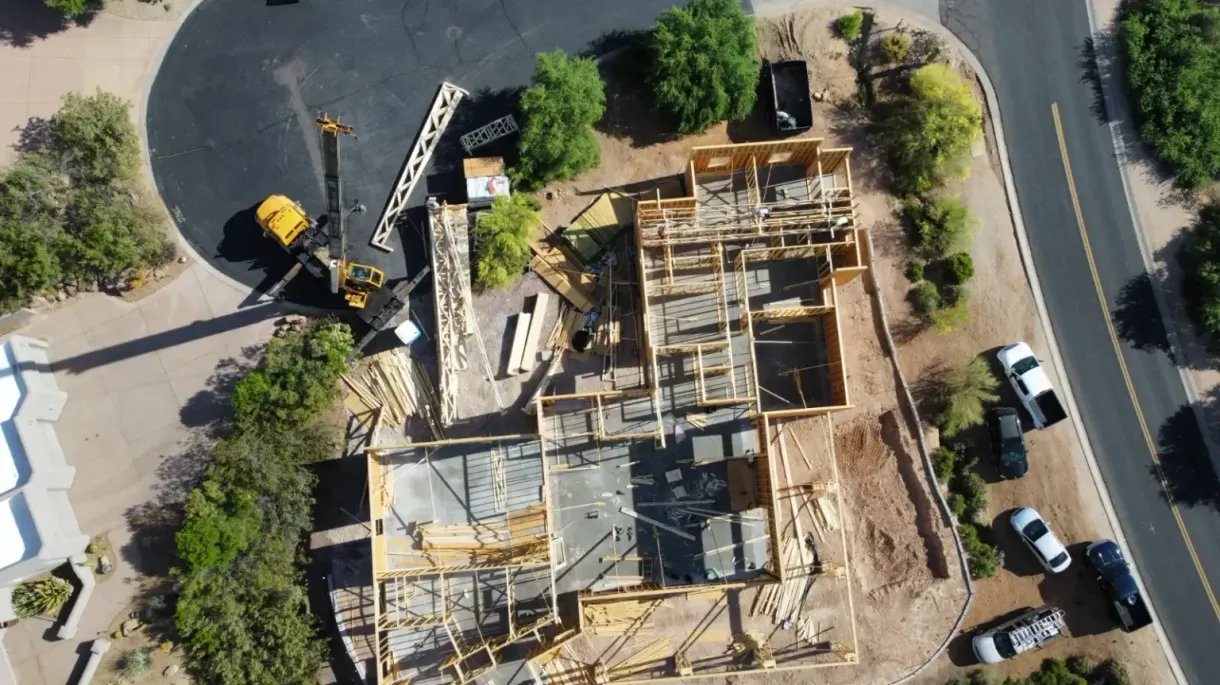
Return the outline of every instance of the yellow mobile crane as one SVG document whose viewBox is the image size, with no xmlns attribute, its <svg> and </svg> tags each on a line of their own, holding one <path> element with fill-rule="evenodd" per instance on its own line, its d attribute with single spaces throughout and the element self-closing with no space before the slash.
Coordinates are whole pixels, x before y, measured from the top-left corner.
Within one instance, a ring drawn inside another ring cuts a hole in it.
<svg viewBox="0 0 1220 685">
<path fill-rule="evenodd" d="M 256 208 L 256 219 L 264 231 L 299 262 L 267 294 L 274 295 L 303 268 L 319 278 L 330 278 L 332 294 L 343 290 L 346 302 L 355 309 L 367 306 L 369 296 L 384 285 L 384 272 L 374 267 L 348 261 L 344 220 L 349 211 L 364 212 L 364 207 L 356 203 L 351 210 L 344 211 L 342 204 L 342 187 L 340 173 L 339 135 L 355 135 L 352 127 L 324 115 L 315 120 L 321 130 L 328 211 L 325 232 L 304 210 L 298 203 L 283 195 L 271 195 Z"/>
</svg>

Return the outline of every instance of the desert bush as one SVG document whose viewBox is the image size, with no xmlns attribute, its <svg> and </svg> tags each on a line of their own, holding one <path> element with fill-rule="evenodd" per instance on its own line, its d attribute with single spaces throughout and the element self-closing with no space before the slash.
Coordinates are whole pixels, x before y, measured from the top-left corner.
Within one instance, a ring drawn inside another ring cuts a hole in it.
<svg viewBox="0 0 1220 685">
<path fill-rule="evenodd" d="M 951 493 L 947 500 L 948 507 L 953 515 L 959 520 L 966 520 L 964 517 L 967 507 L 967 503 L 963 495 L 956 493 Z"/>
<path fill-rule="evenodd" d="M 152 662 L 152 651 L 147 648 L 137 648 L 124 651 L 120 656 L 118 662 L 121 675 L 126 678 L 133 679 L 143 677 L 151 672 Z"/>
<path fill-rule="evenodd" d="M 40 230 L 35 230 L 31 224 L 22 225 L 15 221 L 0 218 L 0 311 L 6 311 L 22 307 L 35 294 L 50 289 L 61 281 L 63 273 L 53 247 L 40 237 Z M 50 227 L 50 232 L 55 233 L 54 227 Z"/>
<path fill-rule="evenodd" d="M 914 288 L 911 295 L 913 307 L 916 313 L 924 316 L 928 316 L 935 312 L 941 305 L 941 298 L 936 284 L 930 281 L 921 281 Z"/>
<path fill-rule="evenodd" d="M 520 162 L 514 173 L 514 178 L 526 188 L 535 188 L 552 181 L 569 179 L 582 172 L 596 167 L 600 162 L 600 148 L 592 127 L 602 118 L 605 111 L 604 85 L 595 63 L 588 58 L 568 58 L 562 50 L 538 55 L 531 85 L 521 97 L 521 109 L 524 121 L 518 144 Z"/>
<path fill-rule="evenodd" d="M 107 182 L 130 178 L 137 168 L 140 151 L 139 137 L 130 115 L 131 104 L 115 95 L 98 90 L 93 96 L 70 93 L 64 97 L 63 104 L 50 121 L 51 147 L 72 175 L 93 182 Z"/>
<path fill-rule="evenodd" d="M 932 454 L 935 474 L 939 482 L 946 484 L 953 475 L 955 466 L 957 459 L 957 455 L 947 446 L 941 444 Z"/>
<path fill-rule="evenodd" d="M 960 329 L 969 319 L 969 291 L 962 286 L 948 286 L 942 289 L 942 306 L 930 315 L 930 319 L 933 329 L 942 334 L 952 333 Z"/>
<path fill-rule="evenodd" d="M 476 286 L 482 290 L 495 290 L 504 288 L 516 282 L 530 263 L 530 235 L 540 222 L 537 212 L 539 204 L 528 195 L 516 194 L 510 198 L 498 197 L 495 201 L 490 212 L 480 214 L 475 229 L 477 250 L 476 267 Z"/>
<path fill-rule="evenodd" d="M 926 264 L 922 259 L 915 258 L 908 261 L 904 273 L 905 277 L 912 283 L 918 283 L 924 279 Z"/>
<path fill-rule="evenodd" d="M 139 203 L 126 193 L 98 187 L 84 187 L 76 191 L 63 226 L 65 238 L 59 242 L 60 262 L 66 274 L 83 277 L 110 277 L 170 261 L 174 253 L 173 245 L 158 225 L 160 219 L 152 209 Z"/>
<path fill-rule="evenodd" d="M 950 486 L 953 491 L 963 499 L 963 512 L 955 512 L 959 519 L 969 522 L 976 522 L 981 514 L 985 513 L 987 503 L 986 490 L 986 484 L 980 476 L 972 470 L 965 470 L 958 473 L 954 478 Z"/>
<path fill-rule="evenodd" d="M 971 255 L 965 252 L 959 252 L 950 255 L 947 260 L 946 269 L 946 277 L 948 281 L 954 285 L 960 285 L 969 281 L 975 274 L 975 269 Z"/>
<path fill-rule="evenodd" d="M 28 618 L 40 615 L 49 615 L 57 613 L 71 597 L 73 590 L 72 586 L 68 581 L 58 577 L 49 575 L 43 578 L 19 584 L 13 591 L 12 600 L 14 612 L 18 618 Z"/>
<path fill-rule="evenodd" d="M 989 672 L 981 669 L 973 669 L 966 674 L 961 678 L 957 678 L 947 681 L 945 685 L 992 685 L 996 682 Z"/>
<path fill-rule="evenodd" d="M 1097 664 L 1090 675 L 1090 685 L 1132 685 L 1132 680 L 1124 664 L 1113 659 L 1107 659 Z"/>
<path fill-rule="evenodd" d="M 759 65 L 753 20 L 736 0 L 691 0 L 686 6 L 669 8 L 660 16 L 649 41 L 652 69 L 651 87 L 656 105 L 672 119 L 682 134 L 700 133 L 715 123 L 726 119 L 739 120 L 746 118 L 754 107 L 759 75 Z"/>
<path fill-rule="evenodd" d="M 1122 46 L 1125 53 L 1126 81 L 1138 121 L 1141 136 L 1150 143 L 1156 154 L 1174 173 L 1180 185 L 1196 188 L 1212 182 L 1220 171 L 1220 48 L 1216 28 L 1220 14 L 1214 6 L 1205 6 L 1197 0 L 1144 0 L 1129 3 L 1121 27 Z"/>
<path fill-rule="evenodd" d="M 970 523 L 963 522 L 958 525 L 963 544 L 971 577 L 977 580 L 993 577 L 997 571 L 1003 564 L 1003 554 L 993 546 L 983 541 L 980 537 L 980 526 Z"/>
<path fill-rule="evenodd" d="M 894 31 L 888 34 L 883 37 L 880 42 L 881 53 L 883 60 L 887 63 L 900 63 L 906 59 L 912 46 L 912 40 L 909 34 Z"/>
<path fill-rule="evenodd" d="M 919 69 L 912 74 L 910 82 L 911 94 L 893 106 L 880 123 L 880 140 L 890 159 L 896 188 L 905 195 L 926 193 L 952 178 L 963 177 L 968 173 L 970 148 L 981 132 L 981 109 L 968 84 L 946 65 L 932 64 Z"/>
<path fill-rule="evenodd" d="M 862 31 L 864 17 L 861 10 L 855 11 L 842 15 L 835 20 L 834 25 L 835 34 L 839 37 L 845 40 L 854 40 L 859 37 Z"/>
<path fill-rule="evenodd" d="M 994 390 L 999 386 L 999 382 L 992 373 L 985 359 L 978 355 L 960 368 L 953 370 L 945 380 L 946 394 L 944 408 L 939 417 L 941 435 L 952 436 L 968 428 L 979 425 L 983 422 L 986 404 L 999 400 Z"/>
<path fill-rule="evenodd" d="M 258 428 L 303 426 L 315 417 L 337 397 L 336 384 L 340 375 L 348 370 L 347 357 L 355 346 L 351 331 L 347 324 L 319 319 L 302 331 L 293 332 L 269 342 L 259 366 L 241 379 L 235 387 L 231 403 L 236 424 L 242 431 Z"/>
<path fill-rule="evenodd" d="M 933 200 L 915 199 L 904 202 L 901 214 L 910 222 L 918 253 L 929 259 L 941 259 L 954 252 L 966 249 L 970 242 L 974 219 L 970 212 L 958 198 L 947 197 Z"/>
</svg>

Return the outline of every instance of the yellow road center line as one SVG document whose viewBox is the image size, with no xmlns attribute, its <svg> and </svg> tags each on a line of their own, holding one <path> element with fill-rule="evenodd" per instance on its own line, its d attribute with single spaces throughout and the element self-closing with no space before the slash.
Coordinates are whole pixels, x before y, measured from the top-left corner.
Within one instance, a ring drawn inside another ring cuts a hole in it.
<svg viewBox="0 0 1220 685">
<path fill-rule="evenodd" d="M 1114 350 L 1141 430 L 1145 438 L 1158 477 L 1174 517 L 1216 617 L 1220 621 L 1220 605 L 1212 589 L 1164 475 L 1156 446 L 1149 430 L 1134 388 L 1111 317 L 1089 241 L 1072 173 L 1057 103 L 1052 103 L 1051 108 L 1069 191 L 1091 275 Z"/>
</svg>

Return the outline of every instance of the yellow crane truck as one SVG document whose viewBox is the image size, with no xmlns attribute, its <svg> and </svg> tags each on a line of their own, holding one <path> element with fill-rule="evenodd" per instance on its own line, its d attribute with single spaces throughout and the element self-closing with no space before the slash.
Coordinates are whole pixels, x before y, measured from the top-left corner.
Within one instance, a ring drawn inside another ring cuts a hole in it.
<svg viewBox="0 0 1220 685">
<path fill-rule="evenodd" d="M 367 306 L 369 296 L 384 285 L 384 272 L 374 267 L 348 261 L 346 251 L 345 212 L 342 207 L 342 188 L 339 172 L 339 134 L 353 134 L 351 127 L 322 116 L 317 121 L 323 135 L 328 212 L 327 230 L 323 230 L 298 203 L 284 195 L 274 194 L 265 199 L 256 209 L 256 218 L 264 233 L 299 261 L 285 277 L 267 292 L 272 296 L 284 287 L 303 267 L 319 278 L 330 278 L 332 293 L 343 291 L 346 302 L 355 309 Z M 363 207 L 358 204 L 351 211 L 363 211 Z"/>
</svg>

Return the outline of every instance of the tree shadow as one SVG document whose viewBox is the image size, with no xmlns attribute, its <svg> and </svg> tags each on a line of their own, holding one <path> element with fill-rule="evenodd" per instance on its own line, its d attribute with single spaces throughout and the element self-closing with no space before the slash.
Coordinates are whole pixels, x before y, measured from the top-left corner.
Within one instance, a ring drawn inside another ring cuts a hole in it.
<svg viewBox="0 0 1220 685">
<path fill-rule="evenodd" d="M 214 441 L 202 433 L 196 433 L 189 443 L 172 454 L 166 455 L 155 471 L 160 481 L 154 488 L 153 495 L 149 500 L 131 507 L 125 513 L 125 518 L 132 535 L 132 541 L 118 550 L 118 554 L 141 575 L 153 577 L 167 577 L 177 561 L 175 535 L 183 522 L 185 497 L 201 482 L 210 463 Z"/>
<path fill-rule="evenodd" d="M 230 358 L 222 360 L 207 381 L 205 389 L 201 390 L 190 397 L 180 410 L 179 415 L 180 422 L 187 427 L 200 430 L 210 437 L 216 438 L 226 431 L 232 416 L 230 403 L 233 391 L 237 383 L 255 366 L 262 346 L 253 345 L 243 349 L 242 359 Z"/>
<path fill-rule="evenodd" d="M 1155 299 L 1152 277 L 1145 271 L 1129 281 L 1122 287 L 1114 307 L 1111 312 L 1111 318 L 1119 338 L 1141 351 L 1160 351 L 1166 353 L 1174 363 L 1178 363 L 1173 356 L 1173 351 Z"/>
<path fill-rule="evenodd" d="M 35 42 L 74 26 L 88 26 L 102 9 L 102 0 L 91 0 L 84 15 L 68 18 L 60 11 L 49 7 L 37 0 L 23 1 L 9 0 L 0 4 L 0 43 L 17 47 L 26 47 Z"/>
<path fill-rule="evenodd" d="M 12 147 L 19 153 L 36 153 L 49 150 L 52 139 L 52 132 L 50 119 L 41 117 L 31 117 L 25 125 L 20 127 L 18 141 Z"/>
<path fill-rule="evenodd" d="M 1160 462 L 1148 466 L 1149 474 L 1161 484 L 1163 497 L 1168 501 L 1191 508 L 1203 506 L 1220 512 L 1220 481 L 1200 429 L 1199 414 L 1203 415 L 1205 420 L 1216 413 L 1220 391 L 1214 391 L 1196 406 L 1183 405 L 1159 427 L 1157 437 L 1157 454 Z"/>
<path fill-rule="evenodd" d="M 952 371 L 948 362 L 943 358 L 939 358 L 919 370 L 917 379 L 911 384 L 911 394 L 924 421 L 935 425 L 936 419 L 943 411 L 949 392 L 948 378 Z"/>
<path fill-rule="evenodd" d="M 601 120 L 595 125 L 595 129 L 609 136 L 630 140 L 633 148 L 641 148 L 678 139 L 679 135 L 673 123 L 653 106 L 651 93 L 647 91 L 649 68 L 645 31 L 610 33 L 598 39 L 605 45 L 616 45 L 613 49 L 601 55 L 598 61 L 606 92 L 606 110 Z"/>
</svg>

